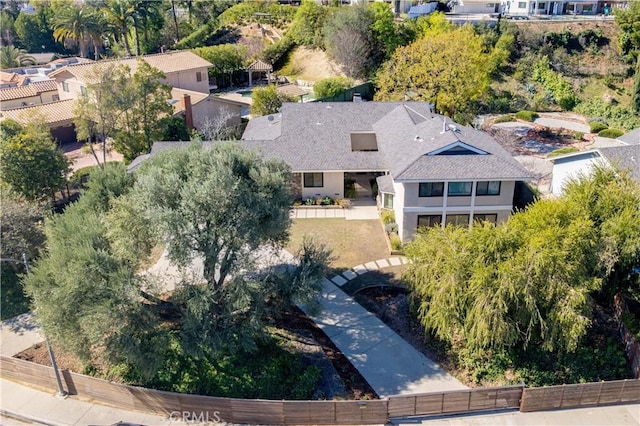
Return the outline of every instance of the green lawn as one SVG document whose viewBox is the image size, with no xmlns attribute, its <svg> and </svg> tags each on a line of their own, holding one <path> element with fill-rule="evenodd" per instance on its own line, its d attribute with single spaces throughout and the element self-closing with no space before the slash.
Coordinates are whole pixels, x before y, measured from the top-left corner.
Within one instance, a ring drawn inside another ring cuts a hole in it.
<svg viewBox="0 0 640 426">
<path fill-rule="evenodd" d="M 379 220 L 358 220 L 348 221 L 344 219 L 299 219 L 293 221 L 290 231 L 291 237 L 286 247 L 290 252 L 294 253 L 298 250 L 305 235 L 325 244 L 332 249 L 334 259 L 330 262 L 330 267 L 336 270 L 350 269 L 360 264 L 390 257 L 384 236 L 382 226 Z"/>
</svg>

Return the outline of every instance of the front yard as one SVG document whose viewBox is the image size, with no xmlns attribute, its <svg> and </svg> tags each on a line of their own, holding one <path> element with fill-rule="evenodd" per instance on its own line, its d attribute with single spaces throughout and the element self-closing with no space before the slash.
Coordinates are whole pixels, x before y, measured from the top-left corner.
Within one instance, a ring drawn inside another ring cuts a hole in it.
<svg viewBox="0 0 640 426">
<path fill-rule="evenodd" d="M 286 249 L 294 254 L 299 248 L 305 235 L 311 237 L 317 241 L 325 244 L 332 249 L 333 258 L 330 264 L 331 268 L 338 272 L 368 262 L 390 257 L 380 220 L 352 220 L 348 221 L 343 219 L 299 219 L 294 220 L 290 229 L 291 236 Z"/>
</svg>

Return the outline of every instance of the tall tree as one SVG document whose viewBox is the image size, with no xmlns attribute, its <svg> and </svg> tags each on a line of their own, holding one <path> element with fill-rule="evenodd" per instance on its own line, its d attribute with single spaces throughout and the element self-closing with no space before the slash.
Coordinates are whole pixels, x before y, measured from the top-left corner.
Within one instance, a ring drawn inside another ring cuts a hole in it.
<svg viewBox="0 0 640 426">
<path fill-rule="evenodd" d="M 107 140 L 116 135 L 123 111 L 129 108 L 133 103 L 131 94 L 127 89 L 128 80 L 130 71 L 128 67 L 122 66 L 117 66 L 111 63 L 94 66 L 92 73 L 89 78 L 91 83 L 87 85 L 87 95 L 80 98 L 74 112 L 74 123 L 77 127 L 78 139 L 87 141 L 90 149 L 99 165 L 97 155 L 93 149 L 93 143 L 96 141 L 102 144 L 102 162 L 106 165 L 106 154 L 108 149 Z"/>
<path fill-rule="evenodd" d="M 202 258 L 204 285 L 198 285 L 196 280 L 185 282 L 176 295 L 176 300 L 183 304 L 181 331 L 185 347 L 191 353 L 215 353 L 223 348 L 252 347 L 255 333 L 262 327 L 263 315 L 270 307 L 264 304 L 271 294 L 289 294 L 289 300 L 305 299 L 312 300 L 318 292 L 318 270 L 304 269 L 292 275 L 268 274 L 262 278 L 253 271 L 259 270 L 254 254 L 258 249 L 279 248 L 288 239 L 288 210 L 293 198 L 288 188 L 290 176 L 289 168 L 279 160 L 263 160 L 255 153 L 244 151 L 233 144 L 218 144 L 207 150 L 196 144 L 187 149 L 159 155 L 138 172 L 136 184 L 130 196 L 134 204 L 140 206 L 158 237 L 167 242 L 166 248 L 170 260 L 181 266 L 189 265 L 195 258 Z M 309 264 L 317 264 L 318 255 L 322 259 L 321 251 L 313 255 L 308 251 Z"/>
<path fill-rule="evenodd" d="M 128 0 L 110 0 L 107 4 L 106 13 L 108 21 L 113 25 L 116 30 L 114 36 L 116 42 L 122 41 L 128 56 L 132 55 L 129 39 L 130 30 L 134 25 L 134 18 L 135 10 L 132 3 Z"/>
<path fill-rule="evenodd" d="M 35 14 L 20 13 L 16 19 L 14 26 L 18 40 L 17 44 L 31 53 L 42 52 L 47 52 L 64 51 L 64 49 L 60 49 L 53 39 L 53 31 L 50 27 L 50 19 L 46 4 L 39 2 Z"/>
<path fill-rule="evenodd" d="M 66 176 L 69 170 L 69 161 L 56 146 L 46 125 L 41 124 L 45 121 L 42 117 L 33 116 L 29 124 L 23 128 L 20 132 L 0 141 L 0 179 L 10 187 L 14 192 L 23 196 L 27 199 L 34 201 L 43 200 L 49 197 L 55 202 L 55 193 L 63 188 L 66 183 Z M 7 126 L 3 121 L 3 128 Z"/>
<path fill-rule="evenodd" d="M 7 68 L 20 67 L 32 65 L 36 64 L 35 58 L 32 56 L 27 54 L 24 49 L 19 49 L 11 45 L 9 46 L 0 46 L 0 68 L 4 69 Z"/>
<path fill-rule="evenodd" d="M 636 0 L 629 2 L 629 7 L 625 9 L 621 8 L 614 8 L 615 23 L 619 27 L 620 31 L 618 35 L 620 46 L 623 54 L 630 54 L 637 57 L 640 50 L 640 2 Z"/>
<path fill-rule="evenodd" d="M 80 55 L 87 58 L 88 50 L 88 43 L 94 42 L 95 59 L 98 60 L 99 46 L 96 42 L 100 40 L 101 36 L 100 31 L 101 26 L 98 16 L 95 11 L 86 5 L 78 5 L 72 4 L 59 9 L 53 20 L 52 27 L 54 31 L 53 36 L 56 41 L 71 42 L 79 47 Z"/>
<path fill-rule="evenodd" d="M 205 59 L 213 64 L 213 67 L 209 68 L 209 75 L 221 80 L 219 85 L 225 86 L 224 80 L 228 75 L 229 81 L 229 85 L 233 85 L 233 74 L 240 70 L 244 70 L 247 57 L 247 47 L 243 45 L 233 44 L 222 44 L 220 45 L 201 47 L 193 49 L 193 53 Z"/>
<path fill-rule="evenodd" d="M 340 63 L 347 76 L 354 78 L 364 77 L 368 68 L 375 65 L 380 59 L 380 49 L 374 36 L 372 29 L 375 19 L 374 11 L 365 5 L 346 8 L 341 8 L 328 19 L 323 29 L 324 37 L 324 43 L 330 56 Z"/>
<path fill-rule="evenodd" d="M 496 63 L 490 52 L 485 52 L 482 37 L 475 34 L 471 25 L 452 29 L 436 27 L 430 28 L 423 37 L 410 45 L 398 48 L 390 60 L 384 63 L 378 75 L 376 100 L 385 101 L 393 101 L 409 99 L 426 101 L 434 104 L 437 111 L 452 116 L 458 112 L 465 112 L 471 103 L 479 98 L 488 90 L 488 78 Z"/>
<path fill-rule="evenodd" d="M 0 39 L 2 46 L 7 46 L 12 45 L 16 42 L 17 36 L 15 29 L 15 20 L 12 15 L 5 10 L 1 10 L 0 13 Z"/>
<path fill-rule="evenodd" d="M 150 152 L 153 142 L 160 138 L 164 129 L 159 124 L 159 118 L 172 114 L 172 108 L 168 101 L 171 97 L 171 90 L 170 86 L 159 81 L 165 77 L 163 73 L 157 69 L 152 67 L 139 57 L 136 71 L 128 83 L 127 91 L 132 102 L 129 108 L 123 108 L 121 127 L 116 137 L 115 148 L 124 155 L 128 162 L 141 154 Z M 141 146 L 134 141 L 141 141 Z"/>
<path fill-rule="evenodd" d="M 303 0 L 302 4 L 299 6 L 293 21 L 289 29 L 288 33 L 297 45 L 322 46 L 322 30 L 330 12 L 329 8 L 324 7 L 313 0 Z"/>
</svg>

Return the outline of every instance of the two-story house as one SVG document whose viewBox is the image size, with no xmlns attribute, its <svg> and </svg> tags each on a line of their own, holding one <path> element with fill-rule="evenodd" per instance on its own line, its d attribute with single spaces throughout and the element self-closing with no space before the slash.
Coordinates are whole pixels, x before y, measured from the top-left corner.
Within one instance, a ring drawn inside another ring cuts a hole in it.
<svg viewBox="0 0 640 426">
<path fill-rule="evenodd" d="M 153 67 L 163 72 L 165 76 L 162 81 L 172 87 L 171 98 L 166 100 L 174 107 L 173 116 L 184 116 L 189 128 L 199 128 L 207 119 L 215 117 L 224 108 L 230 111 L 233 118 L 229 120 L 228 125 L 236 125 L 240 123 L 240 110 L 244 105 L 221 99 L 210 94 L 209 88 L 208 69 L 213 64 L 189 51 L 177 51 L 143 56 L 139 57 Z M 57 138 L 61 142 L 75 142 L 75 133 L 66 129 L 72 125 L 74 108 L 72 104 L 87 92 L 87 88 L 91 83 L 98 67 L 126 65 L 133 75 L 139 65 L 137 58 L 123 58 L 96 62 L 67 64 L 47 73 L 57 90 L 55 95 L 60 106 L 54 117 L 50 112 L 56 109 L 56 104 L 37 106 L 29 105 L 13 109 L 9 112 L 2 112 L 0 118 L 11 118 L 23 123 L 36 113 L 46 118 L 51 117 L 51 122 L 47 121 L 54 135 L 66 135 L 63 139 Z M 60 131 L 61 126 L 65 127 L 64 131 Z"/>
<path fill-rule="evenodd" d="M 402 241 L 412 239 L 418 226 L 435 226 L 448 224 L 469 225 L 475 220 L 504 221 L 512 211 L 515 185 L 517 181 L 529 180 L 532 176 L 487 133 L 453 123 L 445 117 L 431 112 L 427 104 L 422 102 L 400 103 L 369 102 L 365 103 L 330 103 L 284 104 L 280 113 L 251 119 L 243 135 L 243 146 L 257 150 L 265 156 L 283 159 L 291 167 L 294 174 L 294 187 L 301 198 L 344 197 L 349 180 L 377 179 L 381 207 L 394 210 Z"/>
</svg>

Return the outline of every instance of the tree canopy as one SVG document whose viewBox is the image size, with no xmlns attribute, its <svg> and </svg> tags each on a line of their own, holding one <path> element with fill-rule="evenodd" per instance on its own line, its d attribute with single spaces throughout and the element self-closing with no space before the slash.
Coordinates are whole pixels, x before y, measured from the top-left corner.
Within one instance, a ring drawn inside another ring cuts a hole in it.
<svg viewBox="0 0 640 426">
<path fill-rule="evenodd" d="M 63 188 L 66 183 L 66 176 L 69 170 L 69 161 L 57 147 L 51 136 L 48 128 L 41 117 L 34 116 L 30 118 L 30 123 L 23 127 L 10 120 L 4 120 L 0 125 L 2 129 L 2 137 L 0 141 L 0 180 L 8 185 L 13 191 L 29 200 L 36 201 L 43 200 L 49 197 L 55 200 L 55 193 Z"/>
<path fill-rule="evenodd" d="M 452 116 L 456 113 L 466 112 L 471 104 L 485 94 L 488 88 L 489 76 L 496 67 L 495 59 L 491 52 L 486 51 L 483 37 L 476 34 L 472 26 L 452 27 L 436 14 L 427 23 L 422 36 L 410 45 L 398 48 L 389 60 L 384 63 L 378 74 L 376 101 L 420 100 L 432 103 L 437 111 Z"/>
<path fill-rule="evenodd" d="M 455 344 L 475 353 L 491 350 L 534 347 L 548 351 L 569 352 L 576 350 L 591 324 L 593 291 L 615 292 L 638 286 L 638 277 L 632 271 L 640 260 L 640 190 L 626 172 L 598 169 L 593 177 L 572 182 L 563 198 L 539 200 L 525 210 L 515 214 L 505 223 L 495 226 L 488 223 L 474 225 L 469 229 L 449 226 L 425 229 L 407 248 L 406 253 L 411 260 L 407 276 L 415 296 L 420 320 L 423 326 L 448 343 Z"/>
<path fill-rule="evenodd" d="M 164 382 L 162 367 L 178 352 L 191 361 L 206 359 L 215 365 L 216 357 L 254 349 L 263 335 L 267 319 L 295 301 L 311 302 L 317 294 L 329 253 L 320 246 L 307 242 L 290 268 L 267 268 L 259 262 L 257 253 L 267 254 L 280 248 L 288 235 L 288 211 L 292 198 L 289 188 L 289 170 L 283 162 L 263 159 L 232 144 L 218 145 L 208 150 L 195 143 L 187 149 L 162 153 L 141 166 L 134 176 L 128 175 L 123 164 L 108 163 L 104 169 L 96 168 L 90 176 L 89 185 L 76 203 L 46 222 L 47 252 L 35 264 L 24 284 L 38 307 L 38 319 L 51 340 L 73 350 L 87 365 L 98 360 L 107 366 L 122 365 L 135 377 Z M 174 281 L 139 270 L 153 245 L 163 241 L 170 261 L 181 270 L 201 258 L 204 267 L 201 274 L 186 274 Z M 167 289 L 176 287 L 167 297 Z"/>
<path fill-rule="evenodd" d="M 269 85 L 265 87 L 254 88 L 252 94 L 251 114 L 254 116 L 262 116 L 277 113 L 284 102 L 292 102 L 295 100 L 293 97 L 279 93 L 275 85 Z"/>
</svg>

